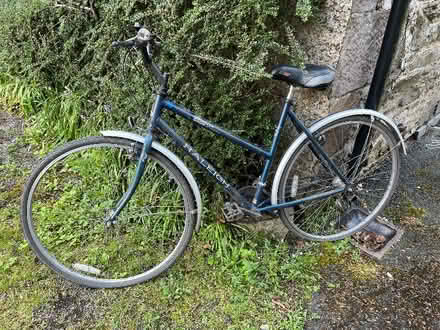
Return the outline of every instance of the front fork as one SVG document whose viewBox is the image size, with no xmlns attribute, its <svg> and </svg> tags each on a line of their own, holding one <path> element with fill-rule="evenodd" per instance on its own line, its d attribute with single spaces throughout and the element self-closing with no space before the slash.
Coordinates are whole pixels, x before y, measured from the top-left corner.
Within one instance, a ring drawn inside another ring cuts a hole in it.
<svg viewBox="0 0 440 330">
<path fill-rule="evenodd" d="M 116 219 L 122 210 L 133 195 L 144 173 L 145 167 L 146 162 L 148 157 L 148 153 L 150 152 L 153 140 L 151 132 L 150 132 L 145 138 L 141 154 L 137 163 L 136 172 L 135 176 L 132 182 L 122 197 L 118 202 L 115 208 L 111 212 L 107 219 L 105 221 L 106 225 L 114 224 L 116 223 Z"/>
<path fill-rule="evenodd" d="M 164 95 L 162 94 L 157 95 L 157 96 L 151 112 L 150 124 L 147 130 L 147 134 L 145 137 L 143 146 L 141 154 L 137 164 L 135 177 L 130 185 L 127 190 L 122 197 L 118 202 L 105 221 L 106 225 L 114 224 L 116 223 L 116 219 L 122 210 L 133 195 L 144 173 L 146 162 L 148 157 L 148 153 L 150 152 L 153 140 L 152 132 L 157 120 L 160 116 L 161 106 Z"/>
</svg>

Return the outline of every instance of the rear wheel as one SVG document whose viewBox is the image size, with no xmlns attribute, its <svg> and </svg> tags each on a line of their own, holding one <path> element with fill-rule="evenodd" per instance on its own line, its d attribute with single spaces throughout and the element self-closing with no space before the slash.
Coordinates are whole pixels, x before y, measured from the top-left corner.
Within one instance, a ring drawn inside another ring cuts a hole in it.
<svg viewBox="0 0 440 330">
<path fill-rule="evenodd" d="M 283 203 L 308 197 L 340 188 L 346 189 L 342 192 L 323 199 L 317 199 L 309 201 L 297 206 L 280 210 L 281 219 L 288 229 L 304 239 L 321 241 L 341 239 L 359 230 L 375 218 L 385 207 L 390 200 L 398 182 L 400 163 L 399 143 L 389 128 L 377 120 L 364 116 L 353 116 L 332 122 L 316 131 L 313 135 L 326 153 L 333 161 L 349 182 L 348 186 L 319 159 L 312 149 L 311 142 L 307 139 L 294 151 L 282 174 L 278 191 L 278 202 Z M 355 139 L 361 127 L 368 128 L 366 141 L 359 156 L 355 157 L 353 153 Z"/>
<path fill-rule="evenodd" d="M 32 174 L 23 192 L 21 218 L 25 236 L 40 260 L 67 279 L 88 287 L 122 287 L 136 284 L 154 278 L 169 268 L 184 251 L 192 236 L 194 225 L 194 201 L 191 189 L 179 170 L 162 154 L 153 150 L 148 156 L 145 172 L 135 193 L 113 224 L 106 220 L 131 182 L 135 172 L 141 145 L 125 139 L 106 137 L 92 137 L 70 143 L 60 148 L 45 158 Z"/>
</svg>

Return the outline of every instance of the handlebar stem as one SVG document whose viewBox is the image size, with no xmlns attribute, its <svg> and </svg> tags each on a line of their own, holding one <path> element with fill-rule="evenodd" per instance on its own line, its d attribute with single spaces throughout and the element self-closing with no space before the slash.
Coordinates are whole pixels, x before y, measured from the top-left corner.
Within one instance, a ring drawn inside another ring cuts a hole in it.
<svg viewBox="0 0 440 330">
<path fill-rule="evenodd" d="M 150 71 L 159 82 L 161 87 L 160 86 L 160 91 L 161 95 L 166 96 L 167 96 L 168 86 L 168 73 L 163 74 L 160 70 L 158 66 L 153 62 L 151 56 L 150 56 L 146 47 L 145 47 L 140 48 L 140 49 L 142 53 L 143 57 L 144 66 Z"/>
<path fill-rule="evenodd" d="M 159 94 L 163 97 L 167 97 L 168 95 L 168 81 L 169 75 L 168 73 L 164 73 L 163 75 L 164 81 L 161 85 L 159 90 Z"/>
</svg>

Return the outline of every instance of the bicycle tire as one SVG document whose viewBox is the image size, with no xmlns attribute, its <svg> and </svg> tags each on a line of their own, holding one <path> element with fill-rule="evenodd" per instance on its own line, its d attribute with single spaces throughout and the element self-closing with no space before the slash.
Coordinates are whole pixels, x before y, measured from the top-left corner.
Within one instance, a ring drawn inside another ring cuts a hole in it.
<svg viewBox="0 0 440 330">
<path fill-rule="evenodd" d="M 377 120 L 373 120 L 368 116 L 359 116 L 355 115 L 333 121 L 315 131 L 313 135 L 342 172 L 344 176 L 353 173 L 349 179 L 351 186 L 343 192 L 321 200 L 308 201 L 301 205 L 280 210 L 280 217 L 285 226 L 296 235 L 306 240 L 325 241 L 338 240 L 350 235 L 368 225 L 376 216 L 380 214 L 389 202 L 398 182 L 400 170 L 400 155 L 399 148 L 400 144 L 389 127 Z M 310 140 L 306 139 L 295 149 L 283 170 L 278 191 L 278 202 L 283 203 L 304 198 L 317 193 L 323 193 L 339 187 L 346 187 L 336 175 L 320 162 L 312 149 Z M 367 144 L 365 143 L 360 156 L 356 159 L 352 157 L 355 138 L 361 126 L 368 126 Z M 369 214 L 354 221 L 353 218 L 355 214 Z M 383 175 L 389 172 L 389 176 Z"/>
<path fill-rule="evenodd" d="M 48 155 L 33 172 L 24 188 L 21 205 L 21 221 L 25 237 L 40 260 L 65 278 L 82 286 L 97 288 L 111 288 L 131 286 L 154 278 L 169 269 L 182 254 L 191 240 L 195 223 L 195 202 L 190 186 L 178 168 L 165 156 L 154 149 L 148 155 L 145 171 L 137 190 L 114 223 L 105 223 L 108 216 L 132 180 L 142 145 L 127 139 L 110 137 L 90 137 L 66 144 Z"/>
</svg>

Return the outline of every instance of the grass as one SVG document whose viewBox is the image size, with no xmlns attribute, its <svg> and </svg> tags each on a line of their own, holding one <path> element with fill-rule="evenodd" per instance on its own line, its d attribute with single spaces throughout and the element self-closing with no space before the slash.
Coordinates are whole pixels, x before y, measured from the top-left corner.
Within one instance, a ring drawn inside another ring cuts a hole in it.
<svg viewBox="0 0 440 330">
<path fill-rule="evenodd" d="M 0 271 L 2 275 L 0 281 L 0 322 L 8 328 L 13 329 L 33 327 L 60 327 L 108 329 L 187 329 L 202 328 L 257 329 L 265 323 L 274 329 L 301 329 L 307 315 L 304 307 L 305 299 L 318 289 L 319 275 L 316 270 L 317 260 L 316 251 L 310 251 L 302 255 L 293 255 L 286 244 L 268 239 L 264 236 L 240 232 L 239 236 L 233 234 L 222 224 L 211 224 L 203 227 L 201 233 L 193 239 L 183 257 L 166 275 L 154 280 L 131 288 L 115 290 L 93 290 L 78 287 L 58 278 L 53 272 L 39 262 L 23 239 L 19 222 L 19 194 L 12 194 L 2 189 L 2 197 L 7 195 L 7 205 L 0 211 L 0 238 L 1 254 Z M 2 175 L 20 186 L 23 182 L 23 176 L 16 166 L 7 165 L 0 168 Z M 223 249 L 219 251 L 212 242 L 220 236 L 224 238 Z"/>
<path fill-rule="evenodd" d="M 85 107 L 83 103 L 86 98 L 80 94 L 68 91 L 62 94 L 57 94 L 52 90 L 48 88 L 44 88 L 34 81 L 26 81 L 13 77 L 6 73 L 0 73 L 0 103 L 8 104 L 11 110 L 19 113 L 28 121 L 30 128 L 26 133 L 26 137 L 29 143 L 39 146 L 40 153 L 46 153 L 60 143 L 76 139 L 80 137 L 97 133 L 103 119 L 102 111 L 97 110 L 92 119 L 84 113 Z"/>
<path fill-rule="evenodd" d="M 286 260 L 288 253 L 279 251 L 280 247 L 273 242 L 266 242 L 266 247 L 260 252 L 268 255 L 263 257 L 247 251 L 243 253 L 233 249 L 234 253 L 241 255 L 238 264 L 222 262 L 211 264 L 208 260 L 213 251 L 207 251 L 203 246 L 205 242 L 195 239 L 183 258 L 166 276 L 128 289 L 112 290 L 92 290 L 73 286 L 62 280 L 44 266 L 37 262 L 29 248 L 24 246 L 18 224 L 6 231 L 2 222 L 1 228 L 2 236 L 2 249 L 2 260 L 7 260 L 7 264 L 1 265 L 0 298 L 2 302 L 0 322 L 8 328 L 25 328 L 34 326 L 38 328 L 51 323 L 76 328 L 129 329 L 146 328 L 180 329 L 204 328 L 208 329 L 221 328 L 239 329 L 256 328 L 263 324 L 268 324 L 275 328 L 293 329 L 291 325 L 296 324 L 295 328 L 300 329 L 306 315 L 302 304 L 304 291 L 308 291 L 310 286 L 316 288 L 318 276 L 311 271 L 311 275 L 302 271 L 309 268 L 301 265 L 301 261 Z M 102 317 L 95 319 L 85 311 L 79 311 L 77 315 L 65 316 L 72 310 L 79 309 L 86 304 Z M 47 316 L 44 324 L 43 315 L 38 315 L 37 311 L 53 310 L 53 314 Z M 245 243 L 262 244 L 258 239 L 246 239 Z M 73 298 L 65 302 L 62 297 L 67 295 Z M 281 266 L 281 262 L 288 262 L 288 266 Z M 290 294 L 293 285 L 295 295 Z M 20 254 L 14 253 L 18 249 Z"/>
<path fill-rule="evenodd" d="M 39 262 L 23 239 L 19 222 L 19 195 L 2 188 L 1 193 L 8 203 L 0 212 L 0 271 L 2 275 L 0 281 L 0 323 L 9 329 L 55 327 L 110 329 L 187 329 L 202 328 L 257 329 L 265 323 L 274 329 L 301 329 L 307 314 L 304 309 L 305 297 L 309 297 L 318 286 L 319 276 L 315 271 L 316 263 L 312 252 L 301 256 L 293 256 L 287 245 L 257 235 L 242 233 L 239 238 L 221 234 L 228 231 L 223 224 L 205 226 L 200 234 L 194 238 L 184 256 L 166 275 L 154 280 L 131 288 L 115 290 L 94 290 L 78 287 L 58 278 L 53 272 Z M 0 167 L 1 175 L 21 188 L 24 177 L 15 164 Z M 224 246 L 229 247 L 220 254 L 211 242 L 218 234 L 225 238 Z"/>
</svg>

